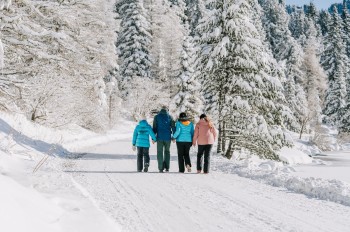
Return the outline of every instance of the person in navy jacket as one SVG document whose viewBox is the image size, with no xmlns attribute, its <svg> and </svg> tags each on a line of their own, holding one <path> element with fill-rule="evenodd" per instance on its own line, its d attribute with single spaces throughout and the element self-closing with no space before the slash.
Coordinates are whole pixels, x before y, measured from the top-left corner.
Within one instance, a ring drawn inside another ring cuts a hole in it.
<svg viewBox="0 0 350 232">
<path fill-rule="evenodd" d="M 159 113 L 154 117 L 153 126 L 153 131 L 156 135 L 157 139 L 157 157 L 159 173 L 164 171 L 168 172 L 170 167 L 170 149 L 172 134 L 174 133 L 175 129 L 175 123 L 173 119 L 169 114 L 166 106 L 163 106 Z"/>
</svg>

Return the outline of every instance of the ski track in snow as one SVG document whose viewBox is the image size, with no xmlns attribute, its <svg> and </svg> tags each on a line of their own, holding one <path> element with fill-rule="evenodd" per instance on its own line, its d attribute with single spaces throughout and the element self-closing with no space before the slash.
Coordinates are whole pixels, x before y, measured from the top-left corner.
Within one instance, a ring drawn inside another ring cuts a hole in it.
<svg viewBox="0 0 350 232">
<path fill-rule="evenodd" d="M 136 173 L 136 155 L 131 152 L 130 141 L 122 140 L 92 148 L 87 153 L 76 160 L 73 167 L 66 169 L 67 173 L 71 174 L 77 182 L 87 190 L 99 205 L 101 209 L 105 211 L 123 227 L 123 231 L 202 231 L 307 231 L 350 231 L 350 208 L 336 203 L 309 198 L 304 195 L 289 192 L 285 189 L 266 185 L 253 180 L 240 177 L 234 174 L 225 174 L 218 171 L 212 172 L 208 175 L 189 173 L 181 174 L 177 173 L 177 167 L 175 145 L 172 143 L 172 159 L 170 173 L 158 173 L 154 147 L 150 149 L 151 159 L 150 173 Z M 195 156 L 191 155 L 193 169 L 195 171 Z"/>
</svg>

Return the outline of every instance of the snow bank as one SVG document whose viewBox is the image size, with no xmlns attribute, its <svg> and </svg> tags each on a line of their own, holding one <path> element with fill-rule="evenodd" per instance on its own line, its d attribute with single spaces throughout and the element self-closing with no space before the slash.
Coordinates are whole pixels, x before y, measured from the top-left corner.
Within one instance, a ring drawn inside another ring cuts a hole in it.
<svg viewBox="0 0 350 232">
<path fill-rule="evenodd" d="M 298 164 L 305 164 L 312 163 L 312 159 L 313 160 L 310 156 L 296 148 L 297 147 L 291 148 L 285 147 L 280 150 L 279 155 L 280 160 L 289 164 L 293 164 L 291 165 Z"/>
<path fill-rule="evenodd" d="M 75 152 L 85 147 L 88 147 L 106 143 L 118 139 L 130 138 L 132 129 L 135 125 L 135 123 L 127 121 L 123 121 L 116 125 L 116 129 L 110 131 L 104 134 L 98 134 L 87 130 L 76 125 L 69 125 L 63 129 L 57 129 L 47 128 L 38 124 L 33 123 L 27 120 L 23 115 L 17 114 L 8 114 L 0 112 L 0 139 L 6 138 L 6 143 L 3 139 L 2 143 L 3 149 L 7 146 L 8 147 L 16 144 L 36 152 L 57 155 L 62 157 L 72 152 Z M 55 152 L 50 152 L 54 149 Z"/>
<path fill-rule="evenodd" d="M 63 212 L 63 210 L 45 198 L 36 191 L 32 189 L 23 187 L 13 180 L 0 174 L 0 181 L 1 185 L 0 198 L 1 205 L 0 210 L 0 222 L 1 220 L 0 229 L 2 231 L 9 231 L 46 232 L 50 231 L 51 232 L 62 231 L 58 222 Z"/>
<path fill-rule="evenodd" d="M 0 181 L 1 185 L 0 198 L 0 231 L 12 232 L 23 231 L 31 232 L 52 231 L 79 231 L 92 232 L 99 231 L 104 232 L 121 231 L 120 226 L 99 209 L 96 203 L 91 200 L 82 189 L 77 187 L 72 181 L 71 176 L 60 171 L 64 167 L 74 165 L 74 160 L 49 158 L 39 171 L 33 174 L 33 170 L 39 160 L 47 154 L 57 157 L 65 157 L 83 146 L 91 146 L 118 138 L 131 137 L 128 133 L 133 130 L 125 129 L 133 124 L 123 123 L 117 129 L 119 133 L 99 135 L 86 130 L 77 126 L 71 125 L 64 130 L 52 129 L 30 122 L 22 115 L 12 115 L 0 112 Z"/>
<path fill-rule="evenodd" d="M 337 180 L 327 180 L 319 178 L 315 178 L 311 177 L 307 178 L 296 177 L 290 174 L 295 171 L 290 165 L 284 165 L 280 162 L 260 160 L 258 157 L 252 157 L 244 161 L 228 162 L 225 159 L 215 155 L 213 161 L 214 163 L 213 168 L 217 171 L 221 171 L 225 173 L 231 173 L 236 174 L 242 177 L 249 178 L 267 184 L 278 187 L 283 187 L 292 192 L 304 194 L 310 197 L 339 203 L 350 207 L 350 185 L 345 182 Z"/>
</svg>

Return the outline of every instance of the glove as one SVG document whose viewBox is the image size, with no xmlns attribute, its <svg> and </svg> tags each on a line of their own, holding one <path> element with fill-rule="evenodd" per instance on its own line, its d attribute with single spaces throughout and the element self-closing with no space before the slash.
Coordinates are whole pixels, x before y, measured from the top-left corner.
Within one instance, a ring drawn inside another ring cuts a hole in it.
<svg viewBox="0 0 350 232">
<path fill-rule="evenodd" d="M 133 145 L 132 148 L 133 151 L 136 151 L 136 146 Z"/>
</svg>

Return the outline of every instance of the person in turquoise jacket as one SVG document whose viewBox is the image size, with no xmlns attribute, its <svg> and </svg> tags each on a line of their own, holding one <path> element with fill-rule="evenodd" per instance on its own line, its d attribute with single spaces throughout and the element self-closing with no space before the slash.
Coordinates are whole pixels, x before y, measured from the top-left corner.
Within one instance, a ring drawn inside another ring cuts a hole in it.
<svg viewBox="0 0 350 232">
<path fill-rule="evenodd" d="M 156 137 L 152 129 L 152 128 L 145 119 L 141 120 L 134 130 L 132 143 L 134 152 L 135 151 L 137 147 L 137 172 L 141 172 L 144 165 L 144 172 L 147 172 L 150 164 L 149 150 L 150 144 L 149 138 L 151 135 L 152 141 L 154 144 L 156 141 Z"/>
<path fill-rule="evenodd" d="M 176 123 L 176 130 L 174 135 L 173 136 L 173 142 L 176 138 L 176 142 L 178 153 L 178 158 L 179 172 L 185 173 L 185 165 L 186 167 L 188 172 L 191 172 L 191 161 L 189 153 L 192 145 L 192 142 L 194 134 L 194 125 L 188 118 L 185 112 L 181 113 L 180 113 L 178 121 Z"/>
</svg>

